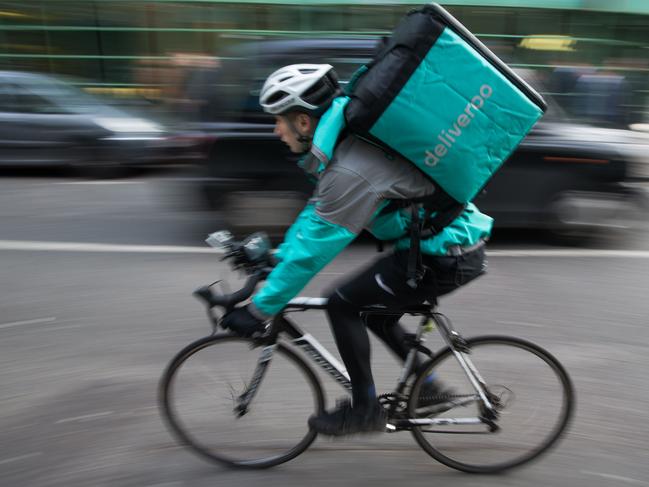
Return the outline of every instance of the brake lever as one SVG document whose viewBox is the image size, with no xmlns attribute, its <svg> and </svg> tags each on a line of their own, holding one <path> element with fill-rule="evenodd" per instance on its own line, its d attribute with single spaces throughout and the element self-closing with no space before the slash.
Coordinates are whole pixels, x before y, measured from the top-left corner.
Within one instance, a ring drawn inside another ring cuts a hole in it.
<svg viewBox="0 0 649 487">
<path fill-rule="evenodd" d="M 257 271 L 251 275 L 242 289 L 226 296 L 215 296 L 212 292 L 209 286 L 204 286 L 200 287 L 193 292 L 193 295 L 207 304 L 209 308 L 217 306 L 222 306 L 228 313 L 237 304 L 243 301 L 251 296 L 256 286 L 263 278 L 263 274 Z"/>
<path fill-rule="evenodd" d="M 227 301 L 217 302 L 217 295 L 216 297 L 209 286 L 201 286 L 192 293 L 196 298 L 202 301 L 207 305 L 209 310 L 217 306 L 222 306 L 225 310 L 226 314 L 232 309 L 233 305 L 231 302 Z"/>
<path fill-rule="evenodd" d="M 200 300 L 202 300 L 209 305 L 211 305 L 212 299 L 213 294 L 210 288 L 211 284 L 207 286 L 202 286 L 195 290 L 192 294 Z"/>
</svg>

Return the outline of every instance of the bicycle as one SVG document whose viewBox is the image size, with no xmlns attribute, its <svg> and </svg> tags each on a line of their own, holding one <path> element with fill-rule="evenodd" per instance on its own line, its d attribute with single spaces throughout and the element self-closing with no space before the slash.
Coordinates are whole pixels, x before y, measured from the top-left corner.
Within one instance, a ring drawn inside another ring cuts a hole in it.
<svg viewBox="0 0 649 487">
<path fill-rule="evenodd" d="M 255 234 L 243 242 L 236 242 L 228 232 L 216 232 L 207 242 L 226 251 L 224 258 L 234 260 L 234 268 L 243 269 L 249 276 L 243 288 L 233 294 L 216 294 L 211 289 L 216 283 L 198 289 L 194 294 L 206 303 L 213 333 L 188 345 L 173 358 L 161 378 L 159 394 L 162 415 L 175 438 L 206 459 L 233 467 L 267 468 L 289 461 L 304 452 L 316 438 L 316 432 L 308 428 L 307 418 L 324 410 L 325 397 L 320 381 L 308 361 L 313 362 L 347 391 L 351 391 L 350 379 L 341 363 L 312 336 L 304 332 L 286 316 L 290 313 L 326 309 L 326 298 L 295 298 L 273 319 L 264 332 L 248 338 L 219 330 L 220 316 L 212 311 L 217 308 L 227 311 L 251 296 L 256 286 L 271 269 L 270 245 L 263 235 Z M 575 394 L 570 377 L 559 361 L 541 347 L 523 339 L 496 335 L 463 338 L 453 327 L 449 319 L 435 310 L 436 302 L 392 311 L 375 307 L 364 308 L 365 313 L 398 313 L 421 317 L 417 331 L 408 337 L 410 351 L 394 390 L 378 397 L 388 416 L 386 432 L 410 431 L 423 451 L 445 465 L 468 473 L 495 473 L 525 464 L 545 452 L 559 440 L 574 412 Z M 456 392 L 436 397 L 424 397 L 419 391 L 433 372 L 453 387 Z M 435 354 L 424 345 L 424 334 L 434 329 L 439 332 L 446 346 Z M 418 352 L 429 358 L 418 374 L 414 370 L 413 363 Z"/>
</svg>

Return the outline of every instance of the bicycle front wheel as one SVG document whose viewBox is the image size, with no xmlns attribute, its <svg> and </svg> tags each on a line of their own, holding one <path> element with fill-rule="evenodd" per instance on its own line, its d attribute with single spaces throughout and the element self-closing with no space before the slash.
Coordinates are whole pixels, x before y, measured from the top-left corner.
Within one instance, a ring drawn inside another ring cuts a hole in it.
<svg viewBox="0 0 649 487">
<path fill-rule="evenodd" d="M 318 380 L 314 373 L 296 354 L 279 342 L 272 348 L 257 345 L 251 340 L 226 334 L 207 337 L 191 344 L 180 352 L 170 363 L 161 380 L 160 387 L 160 404 L 163 417 L 178 440 L 209 460 L 236 467 L 266 468 L 288 461 L 300 454 L 312 443 L 316 436 L 307 423 L 308 417 L 324 409 L 324 396 Z M 242 397 L 253 388 L 254 395 L 241 415 Z M 259 377 L 260 363 L 266 363 L 263 375 Z M 250 386 L 257 379 L 259 384 Z"/>
<path fill-rule="evenodd" d="M 495 406 L 497 416 L 490 428 L 486 423 L 470 424 L 472 419 L 484 417 L 483 403 L 464 370 L 450 349 L 446 348 L 429 362 L 413 385 L 409 406 L 410 417 L 423 420 L 430 419 L 439 420 L 433 424 L 413 426 L 412 432 L 419 445 L 431 456 L 447 466 L 470 473 L 494 473 L 521 465 L 534 459 L 554 445 L 567 426 L 574 410 L 574 393 L 571 381 L 563 366 L 549 353 L 535 344 L 516 338 L 500 336 L 484 336 L 466 340 L 470 352 L 466 355 L 486 384 L 487 396 Z M 432 374 L 453 389 L 448 398 L 420 398 L 421 387 Z M 430 406 L 431 402 L 438 402 L 438 406 Z"/>
</svg>

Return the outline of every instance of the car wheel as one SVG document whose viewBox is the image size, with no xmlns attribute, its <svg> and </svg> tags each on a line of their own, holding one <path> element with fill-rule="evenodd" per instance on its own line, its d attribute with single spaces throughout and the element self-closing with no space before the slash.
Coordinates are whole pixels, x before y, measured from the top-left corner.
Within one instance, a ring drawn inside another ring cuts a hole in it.
<svg viewBox="0 0 649 487">
<path fill-rule="evenodd" d="M 280 238 L 295 219 L 304 206 L 307 198 L 299 192 L 283 191 L 235 191 L 223 196 L 220 207 L 217 211 L 228 229 L 237 236 L 243 236 L 256 231 L 264 231 L 275 239 Z"/>
<path fill-rule="evenodd" d="M 69 167 L 73 175 L 79 177 L 87 179 L 114 179 L 129 176 L 133 169 L 114 160 L 109 154 L 95 147 L 87 145 L 83 143 L 77 145 L 79 152 L 75 154 L 69 164 Z"/>
<path fill-rule="evenodd" d="M 560 245 L 577 246 L 584 245 L 600 236 L 601 228 L 593 225 L 585 224 L 581 218 L 579 206 L 574 196 L 569 193 L 562 193 L 553 199 L 549 206 L 550 211 L 547 227 L 554 241 Z"/>
<path fill-rule="evenodd" d="M 91 164 L 79 169 L 79 172 L 82 177 L 90 179 L 117 179 L 126 177 L 133 173 L 131 169 L 116 163 L 100 163 L 98 164 Z"/>
</svg>

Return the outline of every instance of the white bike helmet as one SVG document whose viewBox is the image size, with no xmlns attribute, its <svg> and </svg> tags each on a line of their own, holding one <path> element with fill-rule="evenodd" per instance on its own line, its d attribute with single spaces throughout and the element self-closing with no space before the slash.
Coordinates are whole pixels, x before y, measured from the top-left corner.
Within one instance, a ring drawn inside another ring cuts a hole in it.
<svg viewBox="0 0 649 487">
<path fill-rule="evenodd" d="M 260 95 L 260 103 L 265 112 L 275 115 L 281 115 L 291 111 L 300 111 L 311 115 L 318 116 L 325 112 L 333 100 L 340 92 L 337 76 L 332 66 L 328 64 L 296 64 L 283 67 L 271 74 L 264 83 Z"/>
</svg>

